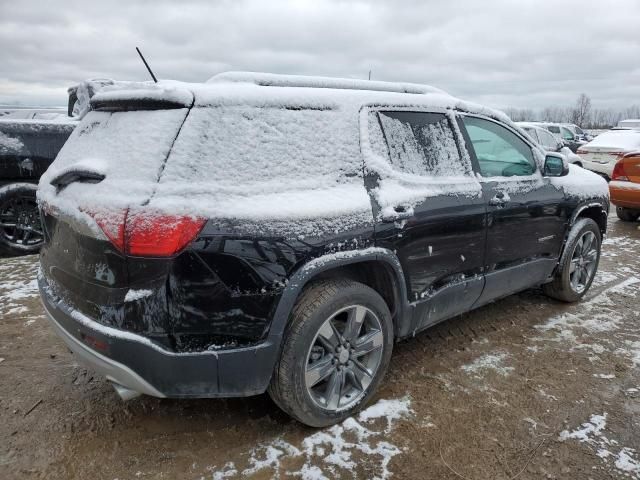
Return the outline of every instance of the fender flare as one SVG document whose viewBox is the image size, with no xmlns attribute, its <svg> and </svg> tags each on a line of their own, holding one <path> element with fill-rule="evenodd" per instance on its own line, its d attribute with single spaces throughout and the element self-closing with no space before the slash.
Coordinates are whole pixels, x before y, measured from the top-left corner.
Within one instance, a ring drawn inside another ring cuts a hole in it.
<svg viewBox="0 0 640 480">
<path fill-rule="evenodd" d="M 571 216 L 570 225 L 574 224 L 581 212 L 589 208 L 596 207 L 600 207 L 604 213 L 605 217 L 608 217 L 608 210 L 606 207 L 606 202 L 598 201 L 593 201 L 591 202 L 582 204 L 577 207 Z"/>
<path fill-rule="evenodd" d="M 406 314 L 408 305 L 405 280 L 401 265 L 396 255 L 390 250 L 382 248 L 373 247 L 362 250 L 346 251 L 324 255 L 313 259 L 303 265 L 290 277 L 287 285 L 284 289 L 275 311 L 268 338 L 274 343 L 279 344 L 285 332 L 291 311 L 305 286 L 321 273 L 338 267 L 370 261 L 382 262 L 390 268 L 394 275 L 394 288 L 397 302 L 396 309 L 399 324 L 407 320 Z M 398 332 L 399 325 L 394 325 L 394 331 Z"/>
</svg>

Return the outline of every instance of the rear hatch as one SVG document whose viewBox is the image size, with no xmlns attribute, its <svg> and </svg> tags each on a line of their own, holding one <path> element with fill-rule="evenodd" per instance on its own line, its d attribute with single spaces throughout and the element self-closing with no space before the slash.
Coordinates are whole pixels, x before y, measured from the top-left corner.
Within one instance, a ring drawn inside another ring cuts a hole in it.
<svg viewBox="0 0 640 480">
<path fill-rule="evenodd" d="M 171 256 L 185 244 L 176 244 L 175 230 L 188 230 L 196 227 L 183 224 L 182 219 L 165 217 L 145 207 L 153 196 L 169 153 L 192 104 L 192 96 L 189 92 L 160 101 L 157 93 L 148 94 L 141 90 L 112 99 L 107 95 L 97 95 L 92 102 L 94 110 L 87 115 L 65 145 L 52 166 L 41 179 L 38 194 L 45 226 L 46 242 L 41 252 L 42 272 L 52 294 L 61 299 L 71 308 L 105 325 L 140 333 L 166 343 L 168 330 L 164 289 Z"/>
</svg>

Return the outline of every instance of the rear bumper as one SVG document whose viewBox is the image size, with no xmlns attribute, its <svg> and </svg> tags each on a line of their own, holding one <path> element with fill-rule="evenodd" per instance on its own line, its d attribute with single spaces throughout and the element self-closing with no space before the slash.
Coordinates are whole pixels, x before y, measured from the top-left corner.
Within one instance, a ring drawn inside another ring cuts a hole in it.
<svg viewBox="0 0 640 480">
<path fill-rule="evenodd" d="M 217 351 L 207 351 L 192 353 L 178 353 L 167 350 L 144 337 L 125 331 L 101 325 L 82 314 L 72 310 L 62 301 L 53 297 L 44 277 L 40 276 L 38 280 L 41 297 L 45 311 L 55 330 L 77 357 L 78 361 L 112 381 L 134 391 L 157 397 L 189 398 L 198 397 L 232 397 L 256 395 L 264 392 L 269 383 L 278 352 L 278 342 L 268 339 L 257 346 Z"/>
<path fill-rule="evenodd" d="M 615 164 L 615 159 L 608 163 L 595 162 L 589 159 L 588 155 L 582 155 L 582 163 L 583 167 L 587 169 L 607 176 L 610 178 L 612 175 Z"/>
</svg>

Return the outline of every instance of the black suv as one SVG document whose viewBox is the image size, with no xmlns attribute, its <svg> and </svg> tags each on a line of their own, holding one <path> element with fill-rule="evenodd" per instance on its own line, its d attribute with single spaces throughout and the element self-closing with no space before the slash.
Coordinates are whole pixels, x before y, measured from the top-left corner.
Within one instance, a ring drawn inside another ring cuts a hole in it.
<svg viewBox="0 0 640 480">
<path fill-rule="evenodd" d="M 596 272 L 609 204 L 607 184 L 597 175 L 567 164 L 562 154 L 543 154 L 505 115 L 457 100 L 439 90 L 421 85 L 227 72 L 203 84 L 116 84 L 92 97 L 92 107 L 39 184 L 38 196 L 45 225 L 45 245 L 41 252 L 40 292 L 53 326 L 78 357 L 111 381 L 124 399 L 143 393 L 159 397 L 222 397 L 255 395 L 268 391 L 281 408 L 305 424 L 319 427 L 340 421 L 367 403 L 382 380 L 395 342 L 446 319 L 539 284 L 549 296 L 568 302 L 579 300 L 589 288 Z"/>
</svg>

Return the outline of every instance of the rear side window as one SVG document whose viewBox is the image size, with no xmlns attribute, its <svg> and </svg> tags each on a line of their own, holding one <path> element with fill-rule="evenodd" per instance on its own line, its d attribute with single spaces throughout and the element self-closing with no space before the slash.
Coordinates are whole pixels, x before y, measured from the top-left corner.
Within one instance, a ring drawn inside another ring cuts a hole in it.
<svg viewBox="0 0 640 480">
<path fill-rule="evenodd" d="M 550 125 L 552 126 L 547 126 L 547 130 L 555 134 L 559 134 L 560 132 L 560 128 L 557 126 Z"/>
<path fill-rule="evenodd" d="M 532 150 L 527 143 L 511 131 L 495 122 L 475 117 L 464 116 L 463 121 L 479 164 L 481 174 L 486 177 L 499 176 L 524 176 L 533 174 L 535 170 L 535 163 Z"/>
<path fill-rule="evenodd" d="M 404 112 L 380 111 L 378 117 L 387 146 L 390 161 L 395 169 L 405 173 L 422 176 L 453 176 L 468 175 L 469 171 L 462 160 L 450 122 L 444 113 Z"/>
</svg>

